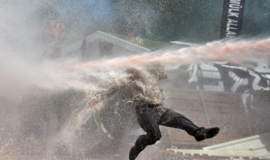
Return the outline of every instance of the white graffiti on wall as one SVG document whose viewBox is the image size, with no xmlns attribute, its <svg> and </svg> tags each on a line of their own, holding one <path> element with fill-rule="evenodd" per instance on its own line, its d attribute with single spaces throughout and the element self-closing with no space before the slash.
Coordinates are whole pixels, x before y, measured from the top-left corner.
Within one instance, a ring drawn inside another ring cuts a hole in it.
<svg viewBox="0 0 270 160">
<path fill-rule="evenodd" d="M 245 68 L 240 66 L 230 64 L 227 62 L 213 62 L 194 64 L 190 65 L 188 70 L 190 79 L 189 77 L 188 83 L 197 83 L 197 89 L 209 91 L 216 91 L 227 92 L 240 93 L 242 96 L 243 105 L 247 111 L 253 107 L 250 103 L 246 103 L 249 101 L 253 102 L 253 97 L 250 91 L 259 90 L 270 87 L 270 70 L 268 66 L 267 61 L 259 59 L 247 58 L 246 59 L 247 64 Z"/>
<path fill-rule="evenodd" d="M 190 77 L 188 81 L 190 83 L 195 82 L 201 84 L 196 88 L 200 89 L 214 91 L 224 91 L 224 85 L 222 81 L 220 73 L 219 73 L 217 68 L 213 66 L 213 63 L 202 63 L 198 64 L 191 64 L 188 70 L 190 75 Z M 205 83 L 202 84 L 201 82 L 201 78 L 210 80 Z M 208 84 L 207 82 L 211 82 Z"/>
</svg>

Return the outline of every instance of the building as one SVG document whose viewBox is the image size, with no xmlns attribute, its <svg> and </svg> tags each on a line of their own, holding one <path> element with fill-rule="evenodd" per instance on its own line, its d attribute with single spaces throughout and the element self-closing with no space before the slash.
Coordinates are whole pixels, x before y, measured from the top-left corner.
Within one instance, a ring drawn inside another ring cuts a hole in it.
<svg viewBox="0 0 270 160">
<path fill-rule="evenodd" d="M 110 33 L 106 33 L 101 31 L 96 31 L 85 38 L 85 39 L 77 41 L 72 44 L 68 46 L 63 48 L 62 53 L 63 56 L 78 56 L 83 58 L 84 59 L 93 59 L 103 57 L 111 57 L 131 55 L 133 54 L 150 52 L 170 45 L 172 44 L 166 42 L 154 41 L 140 38 L 133 35 L 119 35 Z"/>
</svg>

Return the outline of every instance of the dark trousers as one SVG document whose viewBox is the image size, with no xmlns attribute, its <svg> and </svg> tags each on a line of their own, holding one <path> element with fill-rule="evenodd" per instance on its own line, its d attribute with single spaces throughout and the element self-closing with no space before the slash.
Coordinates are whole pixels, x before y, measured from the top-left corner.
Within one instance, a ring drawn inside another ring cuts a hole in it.
<svg viewBox="0 0 270 160">
<path fill-rule="evenodd" d="M 130 149 L 129 158 L 131 160 L 135 160 L 139 153 L 145 149 L 147 145 L 152 145 L 156 143 L 156 141 L 160 140 L 162 136 L 159 127 L 159 125 L 181 129 L 185 130 L 189 135 L 194 136 L 195 132 L 200 128 L 194 124 L 193 123 L 193 122 L 184 116 L 170 109 L 162 107 L 161 106 L 157 107 L 142 106 L 136 108 L 137 120 L 142 129 L 148 134 L 139 136 L 131 150 Z"/>
</svg>

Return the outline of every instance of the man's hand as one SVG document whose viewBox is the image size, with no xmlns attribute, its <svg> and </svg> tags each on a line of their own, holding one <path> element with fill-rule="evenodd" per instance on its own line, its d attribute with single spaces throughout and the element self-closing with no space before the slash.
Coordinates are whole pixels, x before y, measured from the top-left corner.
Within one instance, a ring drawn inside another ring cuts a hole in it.
<svg viewBox="0 0 270 160">
<path fill-rule="evenodd" d="M 91 99 L 90 100 L 88 103 L 88 107 L 92 108 L 94 105 L 100 102 L 101 102 L 102 99 L 101 96 L 97 96 Z"/>
</svg>

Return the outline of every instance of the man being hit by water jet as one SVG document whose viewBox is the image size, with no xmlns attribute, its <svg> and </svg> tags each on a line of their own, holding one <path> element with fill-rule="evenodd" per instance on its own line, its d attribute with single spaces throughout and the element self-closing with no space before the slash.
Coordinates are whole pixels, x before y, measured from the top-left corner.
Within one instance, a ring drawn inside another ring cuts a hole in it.
<svg viewBox="0 0 270 160">
<path fill-rule="evenodd" d="M 108 91 L 93 98 L 89 102 L 89 107 L 93 107 L 96 103 L 100 102 L 113 95 L 117 93 L 122 92 L 126 95 L 130 94 L 132 99 L 127 99 L 126 102 L 130 106 L 134 108 L 134 114 L 136 114 L 137 121 L 140 126 L 147 134 L 139 136 L 134 145 L 131 149 L 129 155 L 129 160 L 135 160 L 139 153 L 143 151 L 148 145 L 152 145 L 161 139 L 162 136 L 159 127 L 159 125 L 185 130 L 188 134 L 194 137 L 197 141 L 201 141 L 205 139 L 211 138 L 217 135 L 219 131 L 219 128 L 205 128 L 196 126 L 193 122 L 181 114 L 176 112 L 171 109 L 164 107 L 162 103 L 164 99 L 162 92 L 157 85 L 157 81 L 162 74 L 163 73 L 161 65 L 157 64 L 153 64 L 140 68 L 131 68 L 126 70 L 125 72 L 127 75 L 127 79 L 125 83 L 111 88 Z"/>
</svg>

